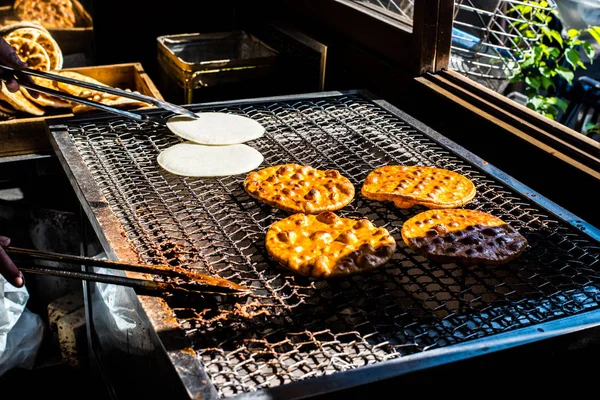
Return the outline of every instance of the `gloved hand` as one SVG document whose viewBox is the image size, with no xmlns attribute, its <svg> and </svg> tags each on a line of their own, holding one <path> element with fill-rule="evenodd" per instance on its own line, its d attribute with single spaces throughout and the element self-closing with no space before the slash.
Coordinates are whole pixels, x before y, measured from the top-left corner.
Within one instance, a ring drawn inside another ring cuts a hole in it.
<svg viewBox="0 0 600 400">
<path fill-rule="evenodd" d="M 20 59 L 15 50 L 6 40 L 0 37 L 0 66 L 5 65 L 12 68 L 19 69 L 26 68 L 28 65 Z M 4 80 L 4 82 L 8 90 L 13 93 L 19 90 L 19 85 L 14 76 L 11 72 L 5 71 L 0 68 L 0 79 Z M 18 78 L 27 83 L 34 84 L 34 83 L 30 76 L 26 75 L 22 75 Z M 34 91 L 29 92 L 34 98 L 38 98 L 38 93 Z"/>
<path fill-rule="evenodd" d="M 4 236 L 0 236 L 0 274 L 11 284 L 16 287 L 22 287 L 24 283 L 23 275 L 18 269 L 6 253 L 3 248 L 10 245 L 10 239 Z"/>
</svg>

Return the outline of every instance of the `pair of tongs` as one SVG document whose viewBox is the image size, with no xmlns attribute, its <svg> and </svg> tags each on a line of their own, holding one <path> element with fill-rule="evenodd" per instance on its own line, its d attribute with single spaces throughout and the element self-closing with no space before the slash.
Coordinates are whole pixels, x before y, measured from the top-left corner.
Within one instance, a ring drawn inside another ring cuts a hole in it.
<svg viewBox="0 0 600 400">
<path fill-rule="evenodd" d="M 162 265 L 133 264 L 101 259 L 88 257 L 61 254 L 8 246 L 3 249 L 19 264 L 19 268 L 23 271 L 40 274 L 126 286 L 149 292 L 164 292 L 193 294 L 238 295 L 249 294 L 250 290 L 229 280 L 202 273 L 190 271 L 181 267 Z M 119 270 L 165 276 L 171 278 L 172 282 L 162 282 L 96 273 L 96 272 L 75 271 L 54 266 L 43 266 L 34 264 L 22 265 L 22 262 L 32 261 L 42 260 Z"/>
<path fill-rule="evenodd" d="M 16 77 L 17 83 L 24 88 L 41 93 L 92 107 L 138 121 L 150 121 L 164 125 L 166 123 L 166 119 L 153 115 L 143 114 L 139 114 L 129 111 L 123 110 L 90 100 L 52 89 L 29 83 L 17 78 L 22 75 L 28 75 L 73 85 L 97 91 L 129 98 L 150 104 L 175 114 L 197 119 L 198 117 L 195 113 L 185 108 L 153 97 L 116 88 L 105 86 L 70 78 L 60 75 L 28 68 L 20 69 L 16 69 L 0 64 L 0 68 L 6 70 Z"/>
</svg>

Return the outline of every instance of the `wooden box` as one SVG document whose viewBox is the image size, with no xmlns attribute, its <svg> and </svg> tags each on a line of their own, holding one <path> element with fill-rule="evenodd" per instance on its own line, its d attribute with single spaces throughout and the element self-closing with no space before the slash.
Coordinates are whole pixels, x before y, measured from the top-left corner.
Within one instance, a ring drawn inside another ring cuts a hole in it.
<svg viewBox="0 0 600 400">
<path fill-rule="evenodd" d="M 46 123 L 47 119 L 70 117 L 73 113 L 67 113 L 49 116 L 14 119 L 0 122 L 0 157 L 48 152 L 51 148 L 46 135 Z M 143 69 L 141 63 L 128 63 L 112 65 L 70 68 L 64 70 L 79 72 L 96 79 L 110 86 L 124 89 L 128 89 L 157 98 L 162 99 L 160 92 Z"/>
</svg>

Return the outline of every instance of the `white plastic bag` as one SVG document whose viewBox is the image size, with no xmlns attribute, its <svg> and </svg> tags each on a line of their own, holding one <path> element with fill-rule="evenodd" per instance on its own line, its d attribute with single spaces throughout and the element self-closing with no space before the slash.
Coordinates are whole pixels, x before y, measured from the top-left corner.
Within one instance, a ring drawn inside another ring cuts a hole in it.
<svg viewBox="0 0 600 400">
<path fill-rule="evenodd" d="M 18 367 L 32 369 L 44 335 L 44 326 L 40 317 L 26 309 L 26 304 L 29 298 L 29 293 L 25 287 L 16 288 L 8 283 L 4 278 L 0 276 L 0 377 L 8 370 Z"/>
<path fill-rule="evenodd" d="M 110 284 L 96 283 L 97 290 L 92 295 L 92 301 L 94 312 L 95 328 L 97 333 L 104 345 L 130 354 L 145 355 L 153 350 L 153 345 L 151 340 L 150 333 L 141 318 L 139 312 L 135 308 L 135 293 L 131 288 Z M 121 276 L 125 276 L 125 272 L 114 270 L 109 270 L 101 268 L 94 268 L 94 272 L 102 274 Z M 107 259 L 105 253 L 100 253 L 95 258 Z"/>
</svg>

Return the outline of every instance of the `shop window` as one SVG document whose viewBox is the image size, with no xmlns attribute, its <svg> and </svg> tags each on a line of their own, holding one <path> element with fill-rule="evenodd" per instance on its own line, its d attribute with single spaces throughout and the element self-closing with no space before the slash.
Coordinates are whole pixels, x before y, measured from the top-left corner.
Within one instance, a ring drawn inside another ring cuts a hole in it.
<svg viewBox="0 0 600 400">
<path fill-rule="evenodd" d="M 410 21 L 412 21 L 414 12 L 414 0 L 353 0 L 354 3 L 360 4 L 371 9 L 393 18 L 398 18 Z"/>
</svg>

